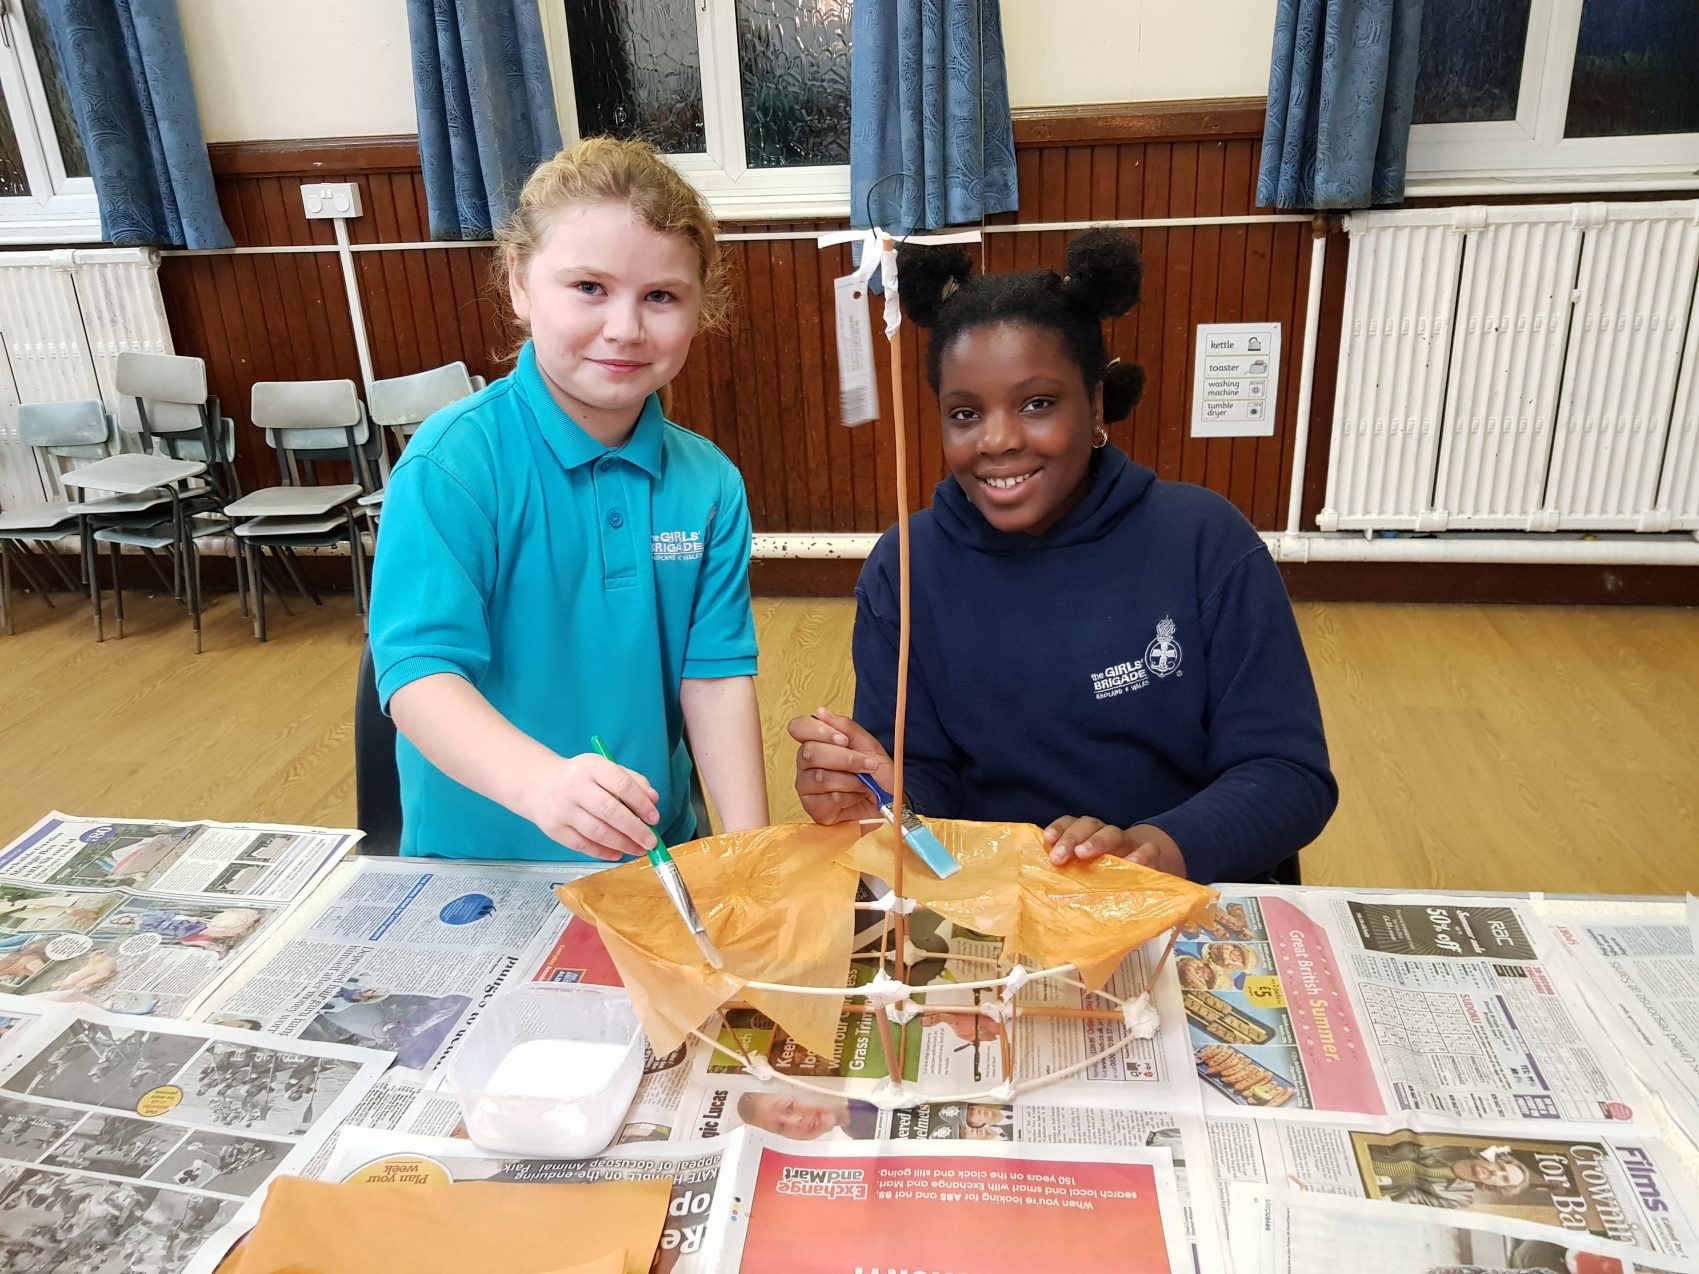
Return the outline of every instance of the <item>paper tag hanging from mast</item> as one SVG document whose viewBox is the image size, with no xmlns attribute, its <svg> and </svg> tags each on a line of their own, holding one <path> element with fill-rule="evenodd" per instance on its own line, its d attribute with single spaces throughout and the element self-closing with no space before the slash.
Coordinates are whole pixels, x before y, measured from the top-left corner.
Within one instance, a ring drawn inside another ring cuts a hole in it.
<svg viewBox="0 0 1699 1274">
<path fill-rule="evenodd" d="M 901 325 L 901 317 L 895 244 L 882 229 L 833 231 L 819 236 L 816 242 L 821 249 L 846 243 L 860 243 L 862 257 L 855 273 L 835 280 L 836 317 L 842 415 L 843 424 L 856 425 L 878 418 L 878 396 L 872 356 L 866 293 L 874 274 L 880 275 L 884 293 L 883 313 L 887 340 L 894 340 Z M 901 242 L 916 244 L 972 243 L 982 240 L 979 230 L 907 237 Z"/>
<path fill-rule="evenodd" d="M 835 279 L 836 333 L 840 394 L 841 424 L 855 426 L 878 418 L 879 404 L 865 286 L 858 275 L 853 274 Z"/>
</svg>

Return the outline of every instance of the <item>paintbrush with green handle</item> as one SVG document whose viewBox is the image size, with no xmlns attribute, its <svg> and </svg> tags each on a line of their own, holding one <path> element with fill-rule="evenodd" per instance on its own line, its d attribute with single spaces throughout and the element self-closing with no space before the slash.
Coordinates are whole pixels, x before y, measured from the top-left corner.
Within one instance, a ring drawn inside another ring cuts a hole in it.
<svg viewBox="0 0 1699 1274">
<path fill-rule="evenodd" d="M 647 853 L 648 860 L 655 870 L 663 888 L 695 940 L 705 960 L 714 968 L 723 968 L 723 960 L 708 935 L 670 851 L 655 828 L 651 828 L 655 835 L 656 843 Z M 598 754 L 610 761 L 615 760 L 599 736 L 592 736 L 592 743 Z"/>
</svg>

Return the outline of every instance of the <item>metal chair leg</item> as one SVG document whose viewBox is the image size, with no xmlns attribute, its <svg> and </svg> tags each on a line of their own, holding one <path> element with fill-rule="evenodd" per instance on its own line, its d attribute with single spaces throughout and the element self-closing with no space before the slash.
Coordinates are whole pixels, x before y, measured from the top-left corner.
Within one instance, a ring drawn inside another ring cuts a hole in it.
<svg viewBox="0 0 1699 1274">
<path fill-rule="evenodd" d="M 189 603 L 194 634 L 196 655 L 202 653 L 203 634 L 202 629 L 202 606 L 200 570 L 200 559 L 195 543 L 192 523 L 185 523 L 182 552 L 186 555 L 185 569 L 188 579 Z"/>
<path fill-rule="evenodd" d="M 31 560 L 34 555 L 22 542 L 6 541 L 16 549 L 15 570 L 23 579 L 28 588 L 39 595 L 50 608 L 54 606 L 47 581 L 37 572 Z"/>
<path fill-rule="evenodd" d="M 64 566 L 61 554 L 56 547 L 44 547 L 42 555 L 56 577 L 66 590 L 74 592 L 80 591 L 80 585 L 78 581 L 74 580 Z"/>
<path fill-rule="evenodd" d="M 358 614 L 362 617 L 363 631 L 370 631 L 367 622 L 369 615 L 369 585 L 366 578 L 364 545 L 354 511 L 350 509 L 347 516 L 350 536 L 350 555 L 352 564 L 354 589 Z"/>
<path fill-rule="evenodd" d="M 287 590 L 285 585 L 288 581 L 285 574 L 277 568 L 275 561 L 268 562 L 263 544 L 247 541 L 254 555 L 250 558 L 249 569 L 255 580 L 253 587 L 257 597 L 268 585 L 286 614 L 292 617 L 295 613 L 289 603 Z"/>
<path fill-rule="evenodd" d="M 0 540 L 0 625 L 7 635 L 13 635 L 15 630 L 11 610 L 12 559 L 12 543 L 8 540 Z"/>
<path fill-rule="evenodd" d="M 85 517 L 82 530 L 84 549 L 85 575 L 90 592 L 97 642 L 103 642 L 105 637 L 101 590 L 98 567 L 98 552 L 93 536 L 93 528 Z"/>
<path fill-rule="evenodd" d="M 250 548 L 255 555 L 250 564 L 250 572 L 259 583 L 255 587 L 254 607 L 254 628 L 256 639 L 262 643 L 267 640 L 265 591 L 263 577 L 263 547 L 255 545 Z"/>
<path fill-rule="evenodd" d="M 242 618 L 248 618 L 250 614 L 250 603 L 248 595 L 248 584 L 246 568 L 246 553 L 239 539 L 234 536 L 234 527 L 231 527 L 231 536 L 235 546 L 232 557 L 236 578 L 236 585 L 239 598 L 240 611 Z"/>
<path fill-rule="evenodd" d="M 122 639 L 124 635 L 124 610 L 123 593 L 120 574 L 121 545 L 113 541 L 109 546 L 112 584 L 114 592 L 114 609 L 117 639 Z"/>
<path fill-rule="evenodd" d="M 143 547 L 142 552 L 145 559 L 163 588 L 171 588 L 171 582 L 167 580 L 158 563 L 157 553 L 151 548 Z"/>
<path fill-rule="evenodd" d="M 309 596 L 315 606 L 323 606 L 322 599 L 317 591 L 304 575 L 300 569 L 296 555 L 292 549 L 283 545 L 279 550 L 284 559 L 286 566 L 298 589 L 305 596 Z"/>
</svg>

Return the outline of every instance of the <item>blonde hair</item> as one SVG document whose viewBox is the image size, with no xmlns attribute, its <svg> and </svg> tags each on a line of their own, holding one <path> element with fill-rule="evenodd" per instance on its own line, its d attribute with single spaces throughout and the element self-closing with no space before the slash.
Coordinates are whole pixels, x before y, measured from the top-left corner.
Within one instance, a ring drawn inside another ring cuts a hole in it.
<svg viewBox="0 0 1699 1274">
<path fill-rule="evenodd" d="M 699 194 L 649 142 L 601 136 L 585 138 L 539 166 L 526 181 L 514 212 L 497 231 L 498 254 L 495 261 L 499 294 L 505 295 L 509 270 L 525 271 L 556 214 L 573 206 L 606 202 L 627 203 L 640 223 L 657 233 L 683 236 L 698 253 L 701 293 L 700 329 L 722 330 L 729 307 L 729 289 L 726 266 L 718 243 L 716 221 Z"/>
</svg>

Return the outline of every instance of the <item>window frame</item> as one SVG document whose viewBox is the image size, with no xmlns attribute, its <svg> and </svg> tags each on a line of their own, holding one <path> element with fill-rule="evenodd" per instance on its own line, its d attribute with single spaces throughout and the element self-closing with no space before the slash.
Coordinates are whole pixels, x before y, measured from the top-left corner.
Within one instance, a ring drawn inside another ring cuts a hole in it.
<svg viewBox="0 0 1699 1274">
<path fill-rule="evenodd" d="M 716 216 L 727 221 L 838 219 L 850 213 L 850 165 L 816 165 L 761 169 L 748 167 L 738 55 L 735 6 L 732 0 L 694 0 L 703 95 L 705 152 L 668 155 L 667 159 L 701 191 Z M 564 141 L 570 145 L 579 139 L 565 0 L 540 0 L 543 30 L 552 72 L 557 111 Z"/>
<path fill-rule="evenodd" d="M 1584 0 L 1532 0 L 1515 120 L 1472 123 L 1412 124 L 1405 171 L 1409 182 L 1488 177 L 1537 180 L 1592 174 L 1606 181 L 1666 174 L 1675 180 L 1699 177 L 1699 133 L 1651 134 L 1594 138 L 1565 138 L 1564 133 Z"/>
<path fill-rule="evenodd" d="M 0 196 L 0 245 L 102 242 L 99 205 L 92 178 L 67 176 L 61 147 L 52 119 L 29 24 L 16 0 L 0 0 L 0 21 L 5 37 L 0 43 L 0 85 L 32 193 L 18 196 Z"/>
</svg>

